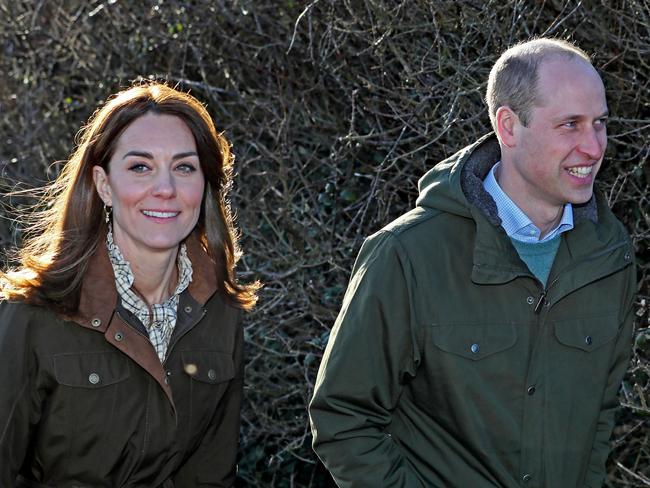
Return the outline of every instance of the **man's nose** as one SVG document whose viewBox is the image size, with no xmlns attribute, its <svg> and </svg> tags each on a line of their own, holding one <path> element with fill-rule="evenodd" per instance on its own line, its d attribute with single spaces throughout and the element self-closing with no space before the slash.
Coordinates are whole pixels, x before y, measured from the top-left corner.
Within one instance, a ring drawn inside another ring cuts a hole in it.
<svg viewBox="0 0 650 488">
<path fill-rule="evenodd" d="M 591 159 L 598 160 L 601 158 L 606 148 L 606 133 L 604 128 L 589 127 L 583 132 L 579 146 L 580 151 Z"/>
</svg>

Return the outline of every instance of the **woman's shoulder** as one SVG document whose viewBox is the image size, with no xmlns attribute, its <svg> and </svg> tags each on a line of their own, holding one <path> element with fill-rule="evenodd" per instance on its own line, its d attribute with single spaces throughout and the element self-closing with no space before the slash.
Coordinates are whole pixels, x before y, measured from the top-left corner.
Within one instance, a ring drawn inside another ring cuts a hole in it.
<svg viewBox="0 0 650 488">
<path fill-rule="evenodd" d="M 44 306 L 40 306 L 28 303 L 23 300 L 9 299 L 0 299 L 0 328 L 23 326 L 28 326 L 34 324 L 46 324 L 59 321 L 60 320 L 56 312 Z"/>
</svg>

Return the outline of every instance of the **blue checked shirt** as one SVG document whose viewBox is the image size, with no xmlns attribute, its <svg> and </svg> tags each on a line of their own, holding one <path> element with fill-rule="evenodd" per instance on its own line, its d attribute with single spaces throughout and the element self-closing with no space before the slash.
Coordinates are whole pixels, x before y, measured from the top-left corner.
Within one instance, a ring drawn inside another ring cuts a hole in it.
<svg viewBox="0 0 650 488">
<path fill-rule="evenodd" d="M 562 233 L 573 229 L 573 216 L 572 207 L 570 203 L 565 204 L 562 217 L 558 225 L 542 239 L 540 240 L 541 231 L 532 222 L 525 214 L 508 196 L 501 188 L 496 180 L 495 171 L 500 164 L 500 160 L 492 168 L 483 182 L 484 188 L 493 198 L 496 204 L 499 216 L 502 222 L 502 226 L 509 237 L 518 241 L 526 243 L 537 243 L 549 241 Z"/>
</svg>

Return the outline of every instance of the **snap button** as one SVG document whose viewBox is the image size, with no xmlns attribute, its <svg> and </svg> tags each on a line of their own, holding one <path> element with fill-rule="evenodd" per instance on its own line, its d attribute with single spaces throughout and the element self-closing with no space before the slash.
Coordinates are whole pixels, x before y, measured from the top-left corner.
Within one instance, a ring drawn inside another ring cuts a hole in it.
<svg viewBox="0 0 650 488">
<path fill-rule="evenodd" d="M 593 341 L 592 337 L 590 336 L 586 336 L 585 338 L 585 342 L 587 345 L 591 345 Z"/>
<path fill-rule="evenodd" d="M 96 373 L 91 373 L 88 378 L 88 380 L 91 384 L 95 385 L 99 383 L 100 381 L 100 376 Z"/>
<path fill-rule="evenodd" d="M 531 305 L 534 303 L 534 298 L 532 296 L 528 296 L 527 298 L 527 302 L 530 306 Z"/>
<path fill-rule="evenodd" d="M 124 336 L 122 332 L 117 332 L 114 336 L 115 340 L 118 341 L 118 342 L 123 340 Z"/>
<path fill-rule="evenodd" d="M 101 324 L 101 320 L 98 318 L 93 318 L 91 321 L 91 325 L 94 327 L 99 327 Z"/>
<path fill-rule="evenodd" d="M 216 378 L 216 371 L 212 369 L 211 368 L 208 372 L 208 378 L 211 380 L 215 380 Z"/>
<path fill-rule="evenodd" d="M 185 306 L 184 309 L 185 312 L 188 313 L 192 312 L 192 307 L 188 305 L 189 306 Z"/>
<path fill-rule="evenodd" d="M 165 373 L 168 377 L 172 375 L 172 372 L 169 370 L 168 369 Z"/>
<path fill-rule="evenodd" d="M 165 377 L 164 380 L 165 384 L 169 384 L 169 377 Z"/>
<path fill-rule="evenodd" d="M 631 259 L 631 254 L 629 251 L 624 254 L 624 258 L 627 262 L 628 261 Z"/>
<path fill-rule="evenodd" d="M 536 390 L 535 386 L 529 386 L 527 390 L 528 395 L 532 395 L 534 394 Z"/>
<path fill-rule="evenodd" d="M 521 481 L 528 482 L 532 480 L 532 475 L 528 474 L 524 474 Z"/>
<path fill-rule="evenodd" d="M 475 343 L 471 345 L 470 349 L 473 354 L 475 354 L 479 352 L 480 348 L 479 344 Z"/>
</svg>

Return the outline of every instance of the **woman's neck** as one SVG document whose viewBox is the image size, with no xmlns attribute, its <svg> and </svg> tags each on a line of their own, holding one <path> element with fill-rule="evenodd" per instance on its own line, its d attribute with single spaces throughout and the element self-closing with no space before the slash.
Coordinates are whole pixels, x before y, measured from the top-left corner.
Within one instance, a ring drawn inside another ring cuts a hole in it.
<svg viewBox="0 0 650 488">
<path fill-rule="evenodd" d="M 142 297 L 148 305 L 162 303 L 172 295 L 178 281 L 178 271 L 177 264 L 178 248 L 175 252 L 150 255 L 145 259 L 134 257 L 132 258 L 125 255 L 125 259 L 129 261 L 134 278 L 133 286 Z"/>
</svg>

